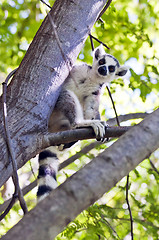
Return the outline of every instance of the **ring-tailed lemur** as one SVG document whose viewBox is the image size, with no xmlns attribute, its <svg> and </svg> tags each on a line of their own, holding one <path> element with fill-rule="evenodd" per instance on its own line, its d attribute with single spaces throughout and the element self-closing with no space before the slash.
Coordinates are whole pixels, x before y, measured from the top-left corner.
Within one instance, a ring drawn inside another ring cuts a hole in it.
<svg viewBox="0 0 159 240">
<path fill-rule="evenodd" d="M 100 120 L 99 107 L 99 98 L 101 94 L 101 90 L 102 86 L 108 83 L 116 78 L 124 76 L 128 72 L 128 67 L 124 66 L 120 66 L 119 62 L 115 57 L 107 53 L 106 54 L 101 44 L 99 47 L 94 50 L 94 54 L 93 65 L 89 67 L 85 62 L 81 65 L 75 65 L 72 69 L 69 75 L 65 81 L 63 85 L 62 90 L 60 94 L 50 118 L 48 127 L 50 132 L 57 132 L 79 127 L 92 127 L 96 135 L 96 139 L 103 139 L 104 137 L 106 124 Z M 40 200 L 46 196 L 53 189 L 57 187 L 56 178 L 56 174 L 58 170 L 58 159 L 56 155 L 49 150 L 45 150 L 44 152 L 40 153 L 39 158 L 39 173 L 38 177 L 39 181 L 39 186 L 37 194 L 38 200 Z"/>
</svg>

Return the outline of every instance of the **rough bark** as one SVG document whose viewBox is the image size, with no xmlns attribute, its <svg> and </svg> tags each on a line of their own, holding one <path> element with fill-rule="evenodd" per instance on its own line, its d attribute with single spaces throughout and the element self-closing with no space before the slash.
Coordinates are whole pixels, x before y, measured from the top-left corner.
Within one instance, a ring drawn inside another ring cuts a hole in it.
<svg viewBox="0 0 159 240">
<path fill-rule="evenodd" d="M 68 75 L 68 67 L 62 56 L 61 52 L 58 46 L 52 30 L 52 27 L 48 18 L 46 17 L 31 44 L 12 81 L 8 88 L 7 101 L 9 128 L 18 166 L 21 167 L 28 160 L 37 154 L 41 149 L 41 142 L 39 142 L 39 135 L 47 131 L 47 124 L 49 116 L 55 104 L 60 90 L 60 86 Z M 68 60 L 68 66 L 74 63 L 76 58 L 81 50 L 82 46 L 106 1 L 107 0 L 78 0 L 74 1 L 66 0 L 58 0 L 55 3 L 50 13 L 53 18 L 54 22 L 57 27 L 57 31 L 65 56 Z M 0 147 L 1 151 L 0 160 L 0 186 L 5 182 L 12 173 L 12 167 L 8 160 L 7 150 L 5 140 L 2 118 L 2 99 L 0 99 Z"/>
<path fill-rule="evenodd" d="M 88 145 L 74 155 L 70 157 L 60 164 L 59 169 L 60 170 L 66 167 L 73 162 L 82 155 L 87 153 L 94 148 L 102 144 L 102 142 L 98 142 L 96 141 Z M 85 139 L 88 139 L 92 137 L 95 138 L 95 135 L 92 129 L 86 128 L 88 129 L 78 129 L 71 131 L 71 134 L 68 134 L 68 140 L 70 136 L 72 140 L 71 141 L 79 140 L 81 138 L 82 141 L 84 139 L 80 137 L 82 136 Z M 106 131 L 106 138 L 113 137 L 114 134 L 116 136 L 114 137 L 119 137 L 131 128 L 132 127 L 120 127 L 119 129 L 115 127 L 114 128 L 107 128 L 110 130 Z M 48 136 L 47 134 L 47 139 L 46 143 L 44 140 L 44 145 L 50 146 L 51 145 L 52 146 L 53 144 L 47 144 L 50 142 L 58 142 L 58 140 L 59 138 L 61 143 L 61 135 L 60 133 L 58 138 L 58 134 L 49 134 Z M 22 189 L 23 195 L 25 195 L 29 192 L 35 187 L 37 186 L 37 178 L 36 180 L 28 185 Z M 10 202 L 12 198 L 11 198 L 7 200 L 7 201 L 0 205 L 0 214 L 4 211 Z M 63 132 L 62 135 L 63 139 L 64 138 L 63 143 L 67 143 L 66 142 L 67 139 L 64 137 L 67 136 L 65 133 L 67 132 Z M 45 134 L 43 137 L 46 138 Z"/>
<path fill-rule="evenodd" d="M 48 196 L 45 200 L 41 202 L 1 239 L 7 240 L 14 239 L 18 240 L 22 239 L 22 235 L 26 240 L 41 240 L 48 239 L 52 240 L 56 235 L 62 231 L 64 227 L 82 211 L 92 204 L 106 192 L 112 188 L 116 183 L 133 169 L 143 160 L 159 147 L 159 109 L 145 118 L 139 125 L 137 125 L 131 129 L 122 136 L 116 142 L 88 164 L 82 169 L 75 174 Z"/>
<path fill-rule="evenodd" d="M 45 134 L 41 136 L 42 147 L 45 148 L 59 144 L 63 144 L 72 142 L 80 140 L 90 139 L 94 139 L 95 138 L 95 134 L 92 128 L 80 128 L 82 129 L 77 129 L 59 132 L 57 133 L 50 133 L 45 135 Z M 124 126 L 126 127 L 107 127 L 106 129 L 105 138 L 118 138 L 131 128 L 130 126 L 128 127 Z"/>
</svg>

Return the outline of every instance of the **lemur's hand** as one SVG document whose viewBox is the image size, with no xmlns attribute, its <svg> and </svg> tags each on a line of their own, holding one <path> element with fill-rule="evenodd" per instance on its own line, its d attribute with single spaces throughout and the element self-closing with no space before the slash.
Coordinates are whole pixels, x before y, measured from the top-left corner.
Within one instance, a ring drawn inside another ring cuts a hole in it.
<svg viewBox="0 0 159 240">
<path fill-rule="evenodd" d="M 97 122 L 92 122 L 90 125 L 93 129 L 95 133 L 96 137 L 97 142 L 98 141 L 100 141 L 104 142 L 105 138 L 106 127 L 109 125 L 104 121 L 95 121 Z"/>
<path fill-rule="evenodd" d="M 84 121 L 75 125 L 74 128 L 90 127 L 92 127 L 96 136 L 96 140 L 98 141 L 102 141 L 102 143 L 105 139 L 105 134 L 107 125 L 108 126 L 106 122 L 105 121 L 95 120 L 84 120 Z"/>
</svg>

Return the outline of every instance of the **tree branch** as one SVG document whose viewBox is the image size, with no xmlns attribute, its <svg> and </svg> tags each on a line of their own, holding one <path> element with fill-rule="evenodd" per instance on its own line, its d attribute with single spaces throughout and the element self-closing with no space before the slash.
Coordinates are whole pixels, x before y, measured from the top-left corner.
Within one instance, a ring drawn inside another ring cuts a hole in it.
<svg viewBox="0 0 159 240">
<path fill-rule="evenodd" d="M 60 164 L 59 169 L 60 170 L 66 167 L 77 159 L 84 155 L 85 154 L 86 154 L 91 150 L 97 146 L 102 145 L 100 144 L 104 144 L 103 143 L 95 141 L 95 142 L 92 143 L 86 146 L 74 155 L 70 157 Z"/>
<path fill-rule="evenodd" d="M 97 157 L 68 179 L 54 191 L 43 201 L 42 201 L 28 214 L 13 228 L 1 239 L 9 240 L 12 239 L 20 240 L 22 235 L 26 236 L 26 240 L 33 240 L 54 239 L 56 235 L 62 231 L 64 227 L 82 211 L 92 204 L 98 199 L 107 191 L 111 189 L 115 184 L 137 166 L 142 161 L 146 158 L 159 147 L 159 108 L 142 121 L 139 125 L 135 126 L 122 136 L 113 144 Z"/>
<path fill-rule="evenodd" d="M 50 146 L 54 146 L 56 145 L 68 143 L 80 140 L 91 139 L 95 139 L 95 134 L 92 128 L 90 127 L 86 128 L 76 129 L 71 130 L 54 133 L 49 133 L 42 135 L 39 136 L 39 140 L 40 144 L 42 147 L 44 149 Z M 105 138 L 110 138 L 112 137 L 117 138 L 124 134 L 127 131 L 133 127 L 129 127 L 125 126 L 126 127 L 106 127 Z"/>
<path fill-rule="evenodd" d="M 82 155 L 87 153 L 95 147 L 99 145 L 103 144 L 103 143 L 95 141 L 82 149 L 80 150 L 82 151 L 78 152 L 74 155 L 67 159 L 63 162 L 60 164 L 59 169 L 60 170 L 66 167 L 78 158 L 80 158 Z M 121 127 L 120 129 L 116 127 L 115 128 L 109 127 L 108 126 L 109 132 L 110 133 L 106 132 L 106 136 L 111 136 L 118 137 L 125 133 L 128 129 L 131 129 L 131 127 Z M 25 195 L 35 187 L 36 187 L 37 183 L 37 180 L 35 180 L 23 189 L 22 188 L 23 194 L 24 195 Z M 2 213 L 7 207 L 11 199 L 9 199 L 1 205 L 0 206 L 0 213 Z M 84 134 L 87 132 L 87 133 L 89 137 L 92 130 L 91 129 L 80 129 L 80 131 L 81 133 L 81 130 L 84 130 Z M 61 132 L 59 137 L 57 133 L 56 136 L 56 138 L 60 138 L 61 139 L 57 141 L 63 142 L 62 141 L 63 136 L 61 136 Z M 52 135 L 48 137 L 53 139 L 50 141 L 52 142 L 55 136 L 53 135 L 55 134 L 50 134 Z M 72 135 L 71 138 L 72 139 L 73 139 L 72 136 L 76 135 L 76 133 L 73 133 L 71 130 Z M 47 144 L 44 140 L 44 144 L 48 146 L 48 142 L 47 140 Z M 67 132 L 64 132 L 64 135 L 67 134 L 68 130 Z M 110 119 L 110 121 L 113 120 L 113 121 L 116 119 Z M 76 129 L 77 132 L 79 129 Z M 73 141 L 71 140 L 69 139 L 69 141 Z M 17 201 L 16 197 L 15 200 L 16 201 Z M 124 116 L 125 115 L 121 116 L 124 117 Z M 65 137 L 66 139 L 68 138 L 66 137 Z M 13 205 L 15 203 L 14 201 Z M 130 115 L 131 117 L 131 114 Z M 120 119 L 120 116 L 119 117 Z M 69 138 L 69 135 L 68 136 Z M 45 136 L 44 137 L 45 139 Z M 86 130 L 86 132 L 85 131 Z"/>
<path fill-rule="evenodd" d="M 130 120 L 137 119 L 141 118 L 142 119 L 148 116 L 150 114 L 148 113 L 129 113 L 131 114 L 127 114 L 118 116 L 119 123 L 120 122 L 122 122 Z M 111 118 L 107 120 L 107 123 L 111 126 L 115 126 L 116 124 L 116 116 L 115 118 Z"/>
<path fill-rule="evenodd" d="M 47 15 L 41 26 L 34 38 L 28 50 L 17 71 L 8 87 L 7 93 L 8 115 L 8 121 L 10 128 L 10 133 L 14 149 L 16 149 L 15 153 L 15 157 L 17 161 L 18 168 L 22 167 L 26 162 L 38 153 L 42 149 L 39 140 L 39 135 L 40 135 L 47 131 L 47 124 L 50 116 L 60 92 L 61 86 L 69 73 L 68 68 L 62 56 L 56 40 L 53 36 L 51 24 Z M 62 49 L 67 59 L 74 63 L 92 27 L 96 21 L 97 17 L 105 4 L 107 0 L 75 0 L 77 2 L 65 0 L 57 0 L 54 4 L 50 12 L 50 14 L 54 22 L 57 27 L 56 30 L 62 46 Z M 8 159 L 2 119 L 2 100 L 0 97 L 0 147 L 1 151 L 0 160 L 0 186 L 2 186 L 11 175 L 13 171 L 11 164 Z"/>
<path fill-rule="evenodd" d="M 97 20 L 99 20 L 108 8 L 110 5 L 112 1 L 113 0 L 108 0 L 105 6 L 100 13 Z"/>
<path fill-rule="evenodd" d="M 98 145 L 102 144 L 104 144 L 96 141 L 88 145 L 82 149 L 80 150 L 82 151 L 78 152 L 74 155 L 67 159 L 63 162 L 60 164 L 59 169 L 60 170 L 66 167 L 78 158 L 79 158 L 90 151 L 91 150 Z M 25 195 L 29 192 L 35 187 L 37 186 L 37 179 L 35 180 L 31 183 L 22 189 L 23 195 Z M 0 213 L 1 213 L 6 209 L 10 202 L 11 202 L 12 198 L 9 199 L 2 204 L 0 206 Z M 17 200 L 17 198 L 15 198 L 15 202 L 12 203 L 14 204 Z"/>
<path fill-rule="evenodd" d="M 60 164 L 59 169 L 60 170 L 66 167 L 78 158 L 80 158 L 82 155 L 87 153 L 95 147 L 99 145 L 104 144 L 96 141 L 92 143 L 83 148 L 80 152 L 78 152 L 74 155 L 67 159 L 63 162 Z M 118 117 L 121 123 L 123 119 L 124 121 L 136 118 L 140 118 L 148 116 L 148 114 L 146 113 L 132 113 L 134 114 L 121 115 Z M 23 189 L 22 188 L 23 194 L 24 195 L 25 195 L 35 187 L 36 187 L 37 183 L 37 180 L 35 180 L 35 181 L 31 183 Z M 2 213 L 6 208 L 11 200 L 12 199 L 9 199 L 1 205 L 0 206 L 0 213 Z M 110 119 L 106 122 L 109 123 L 111 126 L 116 120 L 116 118 L 111 118 L 113 119 Z M 124 134 L 126 130 L 125 126 L 122 130 Z M 129 128 L 128 126 L 127 131 Z M 111 127 L 110 130 L 112 129 Z M 115 129 L 117 129 L 116 127 Z M 116 136 L 117 138 L 117 135 Z"/>
</svg>

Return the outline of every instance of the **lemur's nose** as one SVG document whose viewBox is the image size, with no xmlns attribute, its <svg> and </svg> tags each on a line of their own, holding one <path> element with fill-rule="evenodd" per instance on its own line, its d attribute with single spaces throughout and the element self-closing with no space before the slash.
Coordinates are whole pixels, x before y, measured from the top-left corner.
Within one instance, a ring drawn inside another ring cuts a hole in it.
<svg viewBox="0 0 159 240">
<path fill-rule="evenodd" d="M 107 70 L 106 66 L 102 66 L 98 68 L 99 75 L 100 73 L 102 76 L 106 76 L 107 74 Z"/>
</svg>

